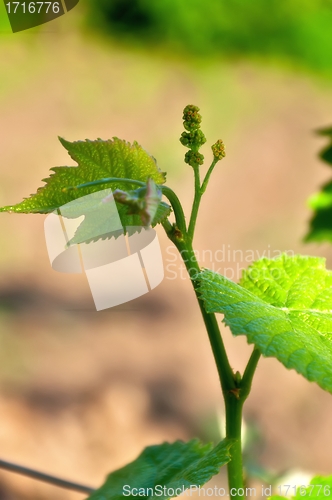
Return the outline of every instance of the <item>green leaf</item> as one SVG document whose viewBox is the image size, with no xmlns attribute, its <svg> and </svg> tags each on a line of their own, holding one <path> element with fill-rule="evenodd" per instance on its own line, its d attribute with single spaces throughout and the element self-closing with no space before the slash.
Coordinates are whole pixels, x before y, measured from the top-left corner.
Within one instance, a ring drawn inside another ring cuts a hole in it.
<svg viewBox="0 0 332 500">
<path fill-rule="evenodd" d="M 169 205 L 160 201 L 160 195 L 157 202 L 156 194 L 158 190 L 155 183 L 161 184 L 165 182 L 165 174 L 158 169 L 154 158 L 147 153 L 135 142 L 131 144 L 117 138 L 106 141 L 99 139 L 95 141 L 79 141 L 71 143 L 60 138 L 61 143 L 79 166 L 73 167 L 55 167 L 51 169 L 54 173 L 48 178 L 44 179 L 45 185 L 39 188 L 36 193 L 17 205 L 1 207 L 0 212 L 35 213 L 50 213 L 71 202 L 80 199 L 79 203 L 71 204 L 69 208 L 61 209 L 61 213 L 67 217 L 74 218 L 84 215 L 84 219 L 80 224 L 74 236 L 68 244 L 87 242 L 109 237 L 109 223 L 107 210 L 98 210 L 98 205 L 100 198 L 96 197 L 96 203 L 89 196 L 89 202 L 85 202 L 84 196 L 93 194 L 109 188 L 113 190 L 134 189 L 137 185 L 119 181 L 91 186 L 78 189 L 64 190 L 67 188 L 111 177 L 132 179 L 137 181 L 152 183 L 155 187 L 155 196 L 150 195 L 146 201 L 146 207 L 149 203 L 149 208 L 142 209 L 137 215 L 133 215 L 128 207 L 117 204 L 122 227 L 133 226 L 137 227 L 150 223 L 153 227 L 167 218 L 171 210 Z M 95 203 L 96 207 L 91 206 Z"/>
<path fill-rule="evenodd" d="M 332 207 L 327 208 L 321 208 L 317 210 L 314 216 L 310 222 L 310 227 L 309 231 L 304 240 L 306 242 L 317 242 L 319 243 L 324 242 L 328 242 L 332 243 Z M 324 199 L 321 200 L 324 202 Z"/>
<path fill-rule="evenodd" d="M 172 444 L 166 443 L 159 445 L 147 447 L 136 460 L 109 475 L 104 485 L 90 496 L 88 500 L 121 500 L 125 497 L 134 499 L 135 495 L 130 493 L 140 494 L 146 498 L 151 498 L 157 496 L 162 500 L 177 496 L 191 486 L 200 486 L 204 484 L 220 471 L 220 467 L 230 461 L 229 450 L 233 441 L 223 441 L 213 448 L 211 444 L 203 445 L 196 439 L 185 443 L 179 440 Z M 133 493 L 133 488 L 138 489 Z"/>
<path fill-rule="evenodd" d="M 279 495 L 274 495 L 268 498 L 271 500 L 283 500 L 286 498 L 289 500 L 292 499 L 300 500 L 304 498 L 314 498 L 320 500 L 327 500 L 332 499 L 332 476 L 325 477 L 321 476 L 316 476 L 310 481 L 309 486 L 304 485 L 304 486 L 299 485 L 294 496 L 290 497 L 284 497 Z M 289 485 L 283 485 L 284 487 Z"/>
<path fill-rule="evenodd" d="M 332 164 L 332 147 L 331 145 L 326 148 L 320 153 L 320 158 L 324 161 L 329 164 Z"/>
<path fill-rule="evenodd" d="M 157 184 L 163 184 L 165 180 L 165 174 L 159 170 L 154 159 L 135 142 L 131 144 L 115 137 L 111 140 L 104 141 L 100 139 L 93 141 L 78 141 L 72 143 L 60 138 L 60 142 L 67 150 L 73 160 L 79 165 L 75 167 L 55 167 L 51 169 L 54 173 L 48 178 L 44 179 L 45 185 L 39 188 L 35 194 L 16 205 L 1 207 L 0 211 L 4 212 L 31 213 L 49 213 L 77 198 L 108 188 L 128 190 L 137 188 L 136 186 L 119 182 L 88 187 L 77 190 L 61 191 L 67 187 L 74 186 L 109 177 L 127 178 L 146 182 L 150 177 Z"/>
<path fill-rule="evenodd" d="M 332 208 L 332 181 L 323 186 L 321 192 L 317 193 L 310 198 L 309 199 L 309 206 L 314 210 Z"/>
<path fill-rule="evenodd" d="M 315 381 L 324 389 L 332 392 L 332 272 L 325 269 L 325 259 L 312 257 L 282 255 L 275 259 L 264 258 L 256 262 L 244 272 L 239 285 L 216 273 L 206 269 L 199 276 L 199 290 L 208 312 L 219 312 L 224 314 L 224 321 L 230 328 L 234 335 L 246 335 L 249 343 L 254 343 L 263 355 L 276 357 L 286 368 L 294 369 L 310 381 Z"/>
<path fill-rule="evenodd" d="M 324 185 L 321 191 L 312 196 L 309 200 L 309 205 L 315 212 L 310 224 L 310 228 L 308 233 L 305 238 L 306 242 L 315 241 L 319 242 L 328 241 L 332 242 L 332 181 Z"/>
<path fill-rule="evenodd" d="M 309 230 L 305 238 L 305 242 L 321 242 L 325 241 L 332 242 L 332 180 L 322 187 L 320 192 L 316 194 L 309 199 L 309 206 L 314 210 L 314 214 L 310 222 Z M 331 165 L 332 165 L 332 142 L 319 154 L 321 159 Z M 325 128 L 317 132 L 320 134 L 329 137 L 332 141 L 332 128 Z"/>
</svg>

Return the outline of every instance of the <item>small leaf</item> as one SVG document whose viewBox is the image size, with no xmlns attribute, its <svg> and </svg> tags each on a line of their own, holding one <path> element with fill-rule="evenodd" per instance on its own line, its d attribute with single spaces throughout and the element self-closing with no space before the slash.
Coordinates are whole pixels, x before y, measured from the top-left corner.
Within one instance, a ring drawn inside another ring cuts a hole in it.
<svg viewBox="0 0 332 500">
<path fill-rule="evenodd" d="M 264 258 L 256 262 L 244 272 L 239 285 L 212 271 L 206 270 L 199 275 L 199 290 L 208 312 L 219 312 L 224 314 L 224 321 L 230 328 L 234 335 L 246 335 L 249 343 L 254 343 L 263 355 L 276 357 L 287 368 L 294 369 L 310 381 L 315 381 L 324 389 L 332 392 L 332 272 L 325 269 L 325 259 L 312 257 L 282 255 L 275 259 Z"/>
<path fill-rule="evenodd" d="M 162 500 L 177 496 L 191 486 L 200 486 L 204 484 L 217 474 L 222 466 L 230 461 L 229 450 L 233 441 L 223 441 L 213 448 L 211 444 L 203 445 L 196 439 L 185 443 L 179 440 L 172 444 L 166 443 L 159 445 L 147 447 L 136 460 L 109 475 L 104 485 L 90 496 L 88 500 L 121 500 L 125 497 L 132 499 L 136 496 L 150 498 L 157 496 Z"/>
<path fill-rule="evenodd" d="M 304 486 L 299 485 L 294 496 L 290 497 L 285 497 L 278 495 L 269 496 L 269 500 L 283 500 L 286 498 L 289 500 L 293 499 L 296 500 L 300 500 L 306 498 L 321 500 L 327 500 L 332 499 L 332 476 L 325 477 L 321 476 L 315 476 L 310 482 L 309 486 L 303 485 Z M 289 485 L 283 485 L 284 487 Z"/>
<path fill-rule="evenodd" d="M 44 179 L 45 185 L 39 188 L 35 194 L 16 205 L 0 208 L 1 212 L 36 213 L 49 213 L 73 200 L 97 191 L 108 188 L 128 190 L 135 189 L 135 185 L 130 185 L 119 182 L 88 187 L 77 190 L 69 190 L 63 193 L 63 188 L 82 184 L 109 177 L 128 178 L 145 182 L 150 178 L 158 184 L 164 184 L 166 175 L 160 171 L 153 157 L 147 153 L 135 142 L 131 144 L 123 140 L 116 138 L 112 140 L 78 141 L 72 143 L 60 138 L 60 142 L 67 150 L 72 158 L 78 163 L 78 167 L 55 167 L 51 169 L 54 173 L 48 178 Z"/>
<path fill-rule="evenodd" d="M 145 225 L 149 225 L 153 220 L 157 212 L 158 207 L 161 201 L 162 194 L 152 179 L 147 180 L 147 185 L 146 192 L 144 198 L 144 208 L 139 214 L 142 220 Z"/>
<path fill-rule="evenodd" d="M 139 215 L 144 226 L 150 225 L 156 215 L 158 207 L 161 201 L 162 194 L 152 179 L 148 179 L 146 188 L 142 188 L 128 193 L 128 192 L 117 189 L 113 194 L 114 200 L 118 203 L 128 207 L 128 215 Z"/>
</svg>

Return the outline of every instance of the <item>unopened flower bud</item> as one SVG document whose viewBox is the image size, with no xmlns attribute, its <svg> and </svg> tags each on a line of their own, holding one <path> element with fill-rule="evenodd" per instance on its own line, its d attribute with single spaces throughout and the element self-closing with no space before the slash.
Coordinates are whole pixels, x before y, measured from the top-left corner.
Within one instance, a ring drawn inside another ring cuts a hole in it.
<svg viewBox="0 0 332 500">
<path fill-rule="evenodd" d="M 218 140 L 212 147 L 212 151 L 215 159 L 220 160 L 225 157 L 226 153 L 225 154 L 225 149 L 224 144 L 222 140 Z"/>
<path fill-rule="evenodd" d="M 199 130 L 193 130 L 189 132 L 183 132 L 181 135 L 180 141 L 182 145 L 191 149 L 198 150 L 206 141 L 206 139 L 202 131 L 198 129 Z"/>
<path fill-rule="evenodd" d="M 192 166 L 193 167 L 197 165 L 202 165 L 204 161 L 204 156 L 201 154 L 200 153 L 189 150 L 185 155 L 185 162 Z"/>
<path fill-rule="evenodd" d="M 197 106 L 192 105 L 188 105 L 184 108 L 183 117 L 184 125 L 185 129 L 189 131 L 200 129 L 201 115 L 198 113 L 199 109 Z"/>
</svg>

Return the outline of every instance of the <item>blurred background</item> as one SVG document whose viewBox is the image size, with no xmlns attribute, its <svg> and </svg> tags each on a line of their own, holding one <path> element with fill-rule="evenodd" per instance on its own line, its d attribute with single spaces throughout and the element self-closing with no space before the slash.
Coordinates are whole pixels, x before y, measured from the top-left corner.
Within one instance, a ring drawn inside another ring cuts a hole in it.
<svg viewBox="0 0 332 500">
<path fill-rule="evenodd" d="M 217 167 L 202 204 L 195 241 L 200 263 L 236 280 L 253 259 L 286 251 L 327 257 L 328 266 L 332 266 L 331 247 L 302 244 L 311 214 L 305 201 L 331 174 L 316 155 L 326 142 L 314 130 L 332 124 L 332 0 L 256 0 L 212 0 L 208 2 L 176 0 L 83 0 L 69 13 L 38 28 L 12 34 L 3 3 L 0 7 L 0 205 L 14 204 L 35 191 L 52 166 L 74 165 L 57 140 L 58 135 L 70 140 L 118 137 L 138 142 L 156 158 L 161 169 L 168 171 L 168 184 L 178 193 L 188 213 L 191 205 L 193 182 L 191 168 L 182 162 L 185 151 L 178 140 L 182 130 L 182 110 L 187 103 L 199 105 L 203 118 L 202 128 L 207 137 L 206 162 L 211 158 L 210 145 L 220 138 L 225 141 L 227 156 Z M 145 446 L 198 436 L 204 441 L 221 439 L 223 406 L 211 351 L 190 284 L 172 246 L 158 228 L 165 266 L 165 279 L 159 287 L 135 301 L 96 313 L 85 276 L 59 274 L 51 270 L 44 241 L 42 215 L 0 214 L 0 457 L 95 487 L 101 484 L 107 473 L 134 459 Z M 248 449 L 247 466 L 252 475 L 252 484 L 261 484 L 265 470 L 278 474 L 296 469 L 311 473 L 332 474 L 331 396 L 272 359 L 260 360 L 251 396 L 245 406 Z M 80 500 L 83 496 L 0 471 L 0 500 Z M 234 369 L 242 371 L 252 348 L 221 327 Z M 226 483 L 223 474 L 215 482 Z"/>
</svg>

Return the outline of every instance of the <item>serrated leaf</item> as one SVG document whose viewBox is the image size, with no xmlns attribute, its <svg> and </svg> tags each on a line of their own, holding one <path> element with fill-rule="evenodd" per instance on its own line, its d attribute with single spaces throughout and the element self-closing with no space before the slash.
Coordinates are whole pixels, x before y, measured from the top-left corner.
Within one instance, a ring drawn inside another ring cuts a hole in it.
<svg viewBox="0 0 332 500">
<path fill-rule="evenodd" d="M 63 188 L 110 177 L 127 178 L 146 182 L 149 177 L 159 184 L 163 184 L 165 180 L 165 174 L 159 170 L 154 159 L 135 142 L 131 144 L 123 140 L 116 138 L 112 140 L 78 141 L 72 143 L 60 138 L 60 142 L 66 148 L 73 160 L 79 164 L 75 167 L 55 167 L 51 169 L 54 173 L 48 178 L 44 179 L 45 185 L 39 188 L 35 194 L 16 205 L 0 208 L 1 212 L 34 213 L 49 213 L 77 198 L 108 188 L 128 190 L 137 188 L 136 186 L 118 182 L 103 185 L 86 187 L 79 190 L 62 191 Z"/>
<path fill-rule="evenodd" d="M 124 496 L 130 499 L 137 497 L 133 494 L 133 488 L 137 488 L 136 493 L 141 492 L 140 497 L 151 498 L 157 496 L 162 500 L 176 496 L 191 486 L 201 486 L 211 479 L 213 475 L 217 474 L 222 466 L 230 461 L 229 450 L 233 441 L 223 441 L 213 448 L 211 444 L 204 445 L 195 439 L 186 443 L 178 441 L 172 444 L 166 443 L 159 445 L 147 447 L 136 460 L 109 475 L 104 485 L 90 496 L 88 500 L 123 500 Z M 170 494 L 173 490 L 176 494 Z"/>
<path fill-rule="evenodd" d="M 244 272 L 239 285 L 218 274 L 208 270 L 203 271 L 199 277 L 199 290 L 208 312 L 219 312 L 224 314 L 224 321 L 230 328 L 234 335 L 246 335 L 249 343 L 254 343 L 263 355 L 275 357 L 290 369 L 294 369 L 310 381 L 315 381 L 324 389 L 332 392 L 332 272 L 325 269 L 325 259 L 312 257 L 282 255 L 275 259 L 264 258 L 256 262 Z"/>
<path fill-rule="evenodd" d="M 108 233 L 109 223 L 107 211 L 93 210 L 93 197 L 95 193 L 108 189 L 135 189 L 136 185 L 119 181 L 86 187 L 76 190 L 63 191 L 64 188 L 75 186 L 111 177 L 132 179 L 142 182 L 148 182 L 161 184 L 165 182 L 165 174 L 157 167 L 155 159 L 147 153 L 135 142 L 131 144 L 117 138 L 106 141 L 99 139 L 95 141 L 79 141 L 71 143 L 59 137 L 61 143 L 65 147 L 72 158 L 79 164 L 75 167 L 55 167 L 51 169 L 54 173 L 48 178 L 44 179 L 45 185 L 39 188 L 36 193 L 17 205 L 0 208 L 1 212 L 34 213 L 49 213 L 61 208 L 62 215 L 66 212 L 66 217 L 75 218 L 84 215 L 84 219 L 79 226 L 74 237 L 70 240 L 69 244 L 93 241 L 111 236 Z M 142 225 L 142 221 L 140 217 L 131 214 L 127 208 L 117 204 L 122 227 L 134 226 L 138 227 Z M 161 202 L 151 211 L 152 227 L 166 219 L 171 210 L 168 204 Z M 100 199 L 96 196 L 96 203 L 100 203 Z M 69 203 L 79 199 L 78 203 Z M 91 234 L 100 236 L 91 238 Z M 85 203 L 86 198 L 90 201 Z"/>
<path fill-rule="evenodd" d="M 300 500 L 304 498 L 314 498 L 320 500 L 327 500 L 332 499 L 332 476 L 322 477 L 324 476 L 315 476 L 310 482 L 308 486 L 304 485 L 303 486 L 299 485 L 294 496 L 289 497 L 285 497 L 278 495 L 272 495 L 268 500 L 283 500 L 286 498 L 289 500 L 293 499 L 296 500 Z M 283 485 L 284 487 L 289 485 Z"/>
</svg>

